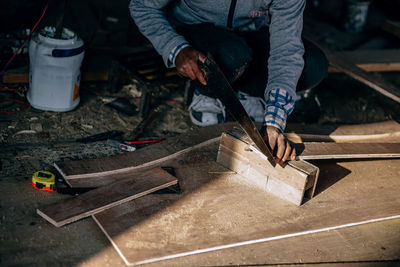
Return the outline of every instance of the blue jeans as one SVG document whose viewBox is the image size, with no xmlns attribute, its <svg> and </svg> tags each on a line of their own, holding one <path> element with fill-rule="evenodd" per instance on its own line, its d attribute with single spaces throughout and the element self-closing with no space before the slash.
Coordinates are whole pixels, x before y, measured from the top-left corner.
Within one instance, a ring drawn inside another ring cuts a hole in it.
<svg viewBox="0 0 400 267">
<path fill-rule="evenodd" d="M 225 30 L 210 23 L 202 23 L 204 24 L 186 25 L 178 27 L 177 32 L 184 36 L 193 47 L 204 54 L 210 53 L 211 54 L 235 89 L 238 89 L 251 95 L 263 98 L 268 79 L 269 38 L 268 26 L 257 31 L 241 32 Z M 305 90 L 316 86 L 327 76 L 328 62 L 323 52 L 316 46 L 306 40 L 303 40 L 305 51 L 304 57 L 305 65 L 297 86 L 297 91 Z M 213 89 L 202 85 L 197 81 L 193 81 L 192 86 L 197 89 L 200 93 L 214 98 Z"/>
</svg>

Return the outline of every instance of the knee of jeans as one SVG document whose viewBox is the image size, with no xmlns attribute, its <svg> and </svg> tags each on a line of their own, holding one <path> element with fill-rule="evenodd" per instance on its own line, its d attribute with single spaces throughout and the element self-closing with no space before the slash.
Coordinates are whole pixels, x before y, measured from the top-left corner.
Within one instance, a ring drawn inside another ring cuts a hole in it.
<svg viewBox="0 0 400 267">
<path fill-rule="evenodd" d="M 228 79 L 228 80 L 232 82 L 239 78 L 244 72 L 246 70 L 249 63 L 252 59 L 252 53 L 251 49 L 247 46 L 245 42 L 242 42 L 245 44 L 239 43 L 234 45 L 230 44 L 229 45 L 221 46 L 219 53 L 219 60 L 221 67 Z"/>
</svg>

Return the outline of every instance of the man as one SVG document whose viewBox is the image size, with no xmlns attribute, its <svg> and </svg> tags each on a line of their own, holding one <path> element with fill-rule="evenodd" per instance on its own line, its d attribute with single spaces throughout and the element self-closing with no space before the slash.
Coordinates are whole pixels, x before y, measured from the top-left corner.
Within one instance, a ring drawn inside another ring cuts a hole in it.
<svg viewBox="0 0 400 267">
<path fill-rule="evenodd" d="M 287 117 L 293 111 L 296 95 L 296 88 L 303 90 L 314 87 L 323 79 L 327 72 L 327 61 L 322 52 L 312 44 L 302 41 L 301 37 L 305 0 L 158 0 L 130 0 L 130 12 L 139 29 L 152 43 L 155 48 L 162 56 L 167 67 L 176 67 L 180 74 L 191 79 L 195 91 L 189 111 L 193 123 L 203 126 L 224 122 L 225 118 L 225 108 L 212 92 L 219 88 L 209 88 L 198 66 L 198 60 L 204 60 L 204 53 L 211 53 L 228 79 L 238 91 L 238 97 L 249 115 L 257 122 L 263 122 L 264 138 L 274 152 L 276 162 L 281 164 L 288 159 L 294 159 L 295 151 L 283 135 Z"/>
</svg>

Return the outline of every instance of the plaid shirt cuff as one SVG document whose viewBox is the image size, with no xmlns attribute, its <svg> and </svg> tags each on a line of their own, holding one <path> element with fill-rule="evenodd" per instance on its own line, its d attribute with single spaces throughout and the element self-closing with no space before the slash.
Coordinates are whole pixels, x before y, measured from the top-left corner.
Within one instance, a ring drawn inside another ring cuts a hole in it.
<svg viewBox="0 0 400 267">
<path fill-rule="evenodd" d="M 264 121 L 264 125 L 273 126 L 279 128 L 283 133 L 286 126 L 286 122 L 288 115 L 294 110 L 295 101 L 291 95 L 285 90 L 279 88 L 272 90 L 269 94 L 269 98 L 266 107 L 265 117 Z"/>
<path fill-rule="evenodd" d="M 176 57 L 183 48 L 190 46 L 189 43 L 185 42 L 178 45 L 179 46 L 174 47 L 170 53 L 168 58 L 173 68 L 175 65 L 175 61 Z"/>
</svg>

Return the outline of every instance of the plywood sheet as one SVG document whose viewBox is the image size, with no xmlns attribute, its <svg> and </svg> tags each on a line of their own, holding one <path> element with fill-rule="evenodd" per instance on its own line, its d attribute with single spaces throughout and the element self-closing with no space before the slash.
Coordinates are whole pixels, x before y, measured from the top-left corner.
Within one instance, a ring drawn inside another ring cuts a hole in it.
<svg viewBox="0 0 400 267">
<path fill-rule="evenodd" d="M 399 256 L 400 246 L 400 219 L 385 221 L 319 233 L 244 246 L 181 257 L 145 265 L 146 267 L 183 266 L 187 267 L 208 266 L 291 266 L 297 265 L 310 267 L 347 266 L 377 267 L 398 266 L 400 262 Z M 112 247 L 102 252 L 101 256 L 97 255 L 85 262 L 85 266 L 125 266 L 124 261 L 115 258 Z"/>
<path fill-rule="evenodd" d="M 124 179 L 106 186 L 96 189 L 75 197 L 41 208 L 37 209 L 37 213 L 55 226 L 59 227 L 72 222 L 120 204 L 170 186 L 178 183 L 178 180 L 167 172 L 160 168 L 156 168 L 147 171 L 147 172 L 130 177 Z"/>
<path fill-rule="evenodd" d="M 400 189 L 400 161 L 396 160 L 378 161 L 346 162 L 338 164 L 331 162 L 318 163 L 321 173 L 316 197 L 299 208 L 248 185 L 242 178 L 224 171 L 221 167 L 212 162 L 183 166 L 177 169 L 177 175 L 182 182 L 183 196 L 168 195 L 148 195 L 95 215 L 94 218 L 126 263 L 131 265 L 156 261 L 239 246 L 332 230 L 372 222 L 396 218 L 400 218 L 400 200 L 398 193 Z"/>
</svg>

